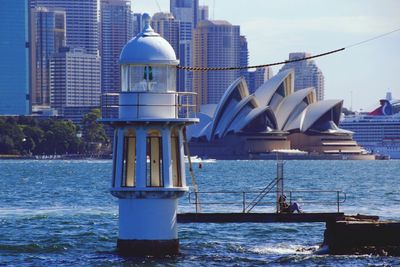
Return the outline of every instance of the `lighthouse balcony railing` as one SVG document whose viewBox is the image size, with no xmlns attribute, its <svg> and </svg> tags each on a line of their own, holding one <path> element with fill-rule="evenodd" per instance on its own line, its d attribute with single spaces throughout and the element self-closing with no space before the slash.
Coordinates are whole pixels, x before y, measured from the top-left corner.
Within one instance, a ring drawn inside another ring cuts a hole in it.
<svg viewBox="0 0 400 267">
<path fill-rule="evenodd" d="M 152 92 L 147 91 L 145 92 L 133 92 L 111 93 L 106 93 L 102 94 L 102 119 L 118 118 L 118 113 L 121 108 L 129 108 L 135 112 L 139 117 L 141 113 L 141 109 L 151 108 L 152 109 L 160 109 L 167 108 L 171 110 L 174 118 L 197 118 L 196 112 L 197 112 L 196 100 L 197 94 L 193 92 Z M 158 95 L 168 95 L 172 97 L 172 101 L 166 103 L 162 103 L 162 101 L 154 102 L 156 101 L 150 101 L 143 100 L 146 96 L 153 95 Z M 128 104 L 120 104 L 119 98 L 123 94 L 128 94 L 135 95 L 136 103 Z"/>
<path fill-rule="evenodd" d="M 262 191 L 210 191 L 208 192 L 189 192 L 188 197 L 189 207 L 193 205 L 196 206 L 201 205 L 201 212 L 239 212 L 246 213 L 249 204 Z M 341 204 L 345 202 L 347 197 L 345 192 L 338 190 L 289 190 L 284 192 L 287 198 L 286 200 L 288 204 L 297 203 L 304 212 L 330 212 L 334 211 L 339 213 Z M 257 203 L 252 212 L 276 212 L 277 202 L 277 194 L 276 189 L 268 193 L 263 199 Z"/>
</svg>

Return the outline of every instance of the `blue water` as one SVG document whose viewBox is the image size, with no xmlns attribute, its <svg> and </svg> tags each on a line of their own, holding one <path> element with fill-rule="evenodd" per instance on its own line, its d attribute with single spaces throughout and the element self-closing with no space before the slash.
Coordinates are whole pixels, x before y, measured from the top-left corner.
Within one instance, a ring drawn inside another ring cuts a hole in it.
<svg viewBox="0 0 400 267">
<path fill-rule="evenodd" d="M 19 161 L 9 160 L 0 162 L 0 265 L 15 266 L 78 266 L 82 265 L 99 266 L 133 266 L 137 265 L 162 266 L 275 266 L 391 266 L 400 265 L 400 258 L 364 255 L 356 256 L 333 256 L 312 254 L 323 239 L 324 223 L 297 224 L 179 224 L 179 232 L 181 247 L 181 256 L 166 259 L 148 258 L 121 258 L 115 251 L 118 230 L 117 219 L 117 201 L 109 193 L 111 161 Z M 285 190 L 303 189 L 324 190 L 338 189 L 347 192 L 346 200 L 339 208 L 347 214 L 365 214 L 378 215 L 385 219 L 400 220 L 400 161 L 286 161 L 285 166 Z M 201 191 L 249 191 L 262 189 L 275 175 L 275 161 L 220 161 L 215 163 L 204 163 L 202 169 L 195 168 L 197 182 Z M 337 207 L 331 204 L 332 194 L 323 195 L 300 193 L 293 196 L 305 212 L 320 211 L 335 211 Z M 236 202 L 230 206 L 229 211 L 241 211 L 241 198 L 239 193 L 238 204 L 232 195 L 224 198 Z M 188 197 L 180 200 L 180 211 L 193 211 L 193 206 L 188 203 Z M 203 210 L 208 211 L 227 210 L 225 205 L 204 205 Z M 202 195 L 199 199 L 203 202 L 212 202 L 219 197 L 212 195 Z M 260 211 L 274 211 L 274 206 L 267 204 L 256 209 Z M 306 202 L 311 198 L 316 198 L 310 203 Z M 320 199 L 323 203 L 313 203 Z"/>
</svg>

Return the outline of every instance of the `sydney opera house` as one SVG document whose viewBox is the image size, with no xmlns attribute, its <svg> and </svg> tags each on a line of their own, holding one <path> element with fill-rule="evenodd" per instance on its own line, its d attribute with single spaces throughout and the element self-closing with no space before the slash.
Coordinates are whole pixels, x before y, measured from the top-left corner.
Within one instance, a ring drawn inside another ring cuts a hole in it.
<svg viewBox="0 0 400 267">
<path fill-rule="evenodd" d="M 317 102 L 314 88 L 310 88 L 294 91 L 294 71 L 290 69 L 279 73 L 267 81 L 252 94 L 250 94 L 244 78 L 239 78 L 230 85 L 217 105 L 207 105 L 202 107 L 198 115 L 201 123 L 189 127 L 187 132 L 191 154 L 203 157 L 227 159 L 244 159 L 271 158 L 277 151 L 289 153 L 296 152 L 307 157 L 365 159 L 372 159 L 373 155 L 370 155 L 352 139 L 352 132 L 338 128 L 343 100 L 325 100 Z"/>
</svg>

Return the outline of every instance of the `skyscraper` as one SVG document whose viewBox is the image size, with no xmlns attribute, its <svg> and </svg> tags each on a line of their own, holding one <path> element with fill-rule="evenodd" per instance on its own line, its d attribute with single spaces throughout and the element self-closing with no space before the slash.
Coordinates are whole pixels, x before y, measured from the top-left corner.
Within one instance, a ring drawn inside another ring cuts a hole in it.
<svg viewBox="0 0 400 267">
<path fill-rule="evenodd" d="M 199 0 L 170 0 L 170 12 L 174 15 L 175 19 L 180 21 L 180 45 L 179 54 L 176 55 L 180 61 L 180 65 L 185 66 L 193 66 L 192 55 L 192 42 L 193 30 L 197 25 L 198 21 L 199 9 Z M 192 74 L 191 72 L 179 70 L 178 72 L 179 82 L 178 90 L 192 91 Z"/>
<path fill-rule="evenodd" d="M 29 29 L 30 23 L 27 0 L 6 0 L 1 2 L 0 15 L 0 23 L 1 27 L 0 34 L 0 91 L 1 95 L 0 100 L 0 115 L 26 115 L 30 113 L 30 86 L 31 82 L 30 77 L 30 48 Z"/>
<path fill-rule="evenodd" d="M 319 101 L 324 99 L 324 76 L 322 72 L 318 67 L 314 61 L 315 60 L 304 60 L 302 61 L 288 63 L 283 66 L 280 71 L 292 68 L 295 70 L 295 91 L 303 89 L 310 87 L 314 87 L 316 91 L 317 100 Z M 294 53 L 289 53 L 289 60 L 301 59 L 307 57 L 311 56 L 311 54 L 303 52 L 298 52 Z"/>
<path fill-rule="evenodd" d="M 103 94 L 110 93 L 115 93 L 120 91 L 120 68 L 118 62 L 120 53 L 123 47 L 133 36 L 133 30 L 131 8 L 130 1 L 126 0 L 102 0 L 100 12 L 101 16 L 101 28 L 100 35 L 101 45 L 100 49 L 101 59 L 101 86 Z M 118 104 L 118 96 L 102 95 L 102 113 L 108 117 L 118 117 L 118 109 L 106 106 L 114 106 Z"/>
<path fill-rule="evenodd" d="M 198 21 L 207 20 L 209 20 L 209 7 L 207 6 L 199 6 L 199 10 Z"/>
<path fill-rule="evenodd" d="M 32 15 L 35 23 L 33 28 L 35 45 L 36 61 L 34 64 L 36 69 L 35 89 L 32 90 L 32 106 L 45 106 L 49 107 L 50 103 L 49 65 L 49 61 L 52 56 L 59 51 L 60 48 L 66 46 L 66 20 L 65 11 L 59 10 L 52 10 L 42 7 L 38 7 L 32 10 Z"/>
<path fill-rule="evenodd" d="M 201 67 L 235 67 L 240 65 L 240 27 L 233 25 L 226 21 L 201 21 L 194 31 L 193 46 L 193 55 L 194 66 Z M 217 104 L 227 88 L 236 78 L 240 76 L 240 72 L 229 70 L 227 71 L 210 71 L 206 72 L 198 71 L 193 72 L 193 84 L 194 92 L 198 93 L 197 100 L 197 104 Z"/>
<path fill-rule="evenodd" d="M 182 32 L 187 32 L 186 36 L 182 36 L 183 39 L 191 39 L 192 31 L 190 30 L 197 26 L 199 11 L 199 0 L 170 0 L 170 11 L 176 19 L 181 21 L 183 29 L 187 29 Z"/>
<path fill-rule="evenodd" d="M 74 113 L 69 109 L 75 109 L 79 115 L 81 108 L 100 107 L 100 57 L 92 54 L 84 53 L 83 49 L 73 48 L 75 49 L 63 48 L 61 52 L 52 57 L 50 61 L 50 88 L 51 92 L 50 99 L 51 107 L 55 108 L 58 111 L 59 115 L 64 115 L 68 109 L 68 114 Z M 80 114 L 82 118 L 84 114 Z"/>
<path fill-rule="evenodd" d="M 98 0 L 30 0 L 33 7 L 41 6 L 42 7 L 63 9 L 66 13 L 67 33 L 67 47 L 84 48 L 88 54 L 98 55 Z"/>
</svg>

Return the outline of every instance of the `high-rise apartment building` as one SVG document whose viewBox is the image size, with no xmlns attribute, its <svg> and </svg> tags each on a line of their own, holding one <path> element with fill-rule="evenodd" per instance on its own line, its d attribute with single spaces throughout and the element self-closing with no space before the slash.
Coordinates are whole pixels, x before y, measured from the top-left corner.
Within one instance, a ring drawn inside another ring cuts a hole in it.
<svg viewBox="0 0 400 267">
<path fill-rule="evenodd" d="M 65 48 L 50 59 L 50 88 L 51 92 L 50 99 L 51 106 L 57 110 L 59 115 L 65 115 L 67 110 L 70 115 L 71 109 L 75 109 L 78 113 L 83 108 L 100 106 L 100 97 L 101 93 L 100 88 L 100 58 L 96 55 L 85 53 L 83 49 L 71 49 Z M 82 118 L 85 114 L 81 114 Z"/>
<path fill-rule="evenodd" d="M 66 12 L 67 34 L 67 47 L 84 48 L 88 54 L 98 55 L 98 7 L 98 0 L 30 0 L 32 7 L 42 7 L 62 9 Z"/>
<path fill-rule="evenodd" d="M 240 27 L 232 24 L 226 21 L 201 21 L 194 31 L 193 46 L 193 58 L 194 66 L 201 67 L 234 67 L 240 65 Z M 198 106 L 205 104 L 217 104 L 227 88 L 234 80 L 240 76 L 240 71 L 235 71 L 230 70 L 226 71 L 193 71 L 193 84 L 194 92 L 198 93 L 197 100 Z"/>
<path fill-rule="evenodd" d="M 106 95 L 109 93 L 116 93 L 120 91 L 120 67 L 118 63 L 120 53 L 123 47 L 133 36 L 133 29 L 131 9 L 131 2 L 127 0 L 102 0 L 100 9 L 101 21 L 100 39 L 101 71 L 102 105 L 102 110 L 103 116 L 110 117 L 118 117 L 118 108 L 114 107 L 118 104 L 118 96 L 114 95 Z"/>
<path fill-rule="evenodd" d="M 319 101 L 324 99 L 324 76 L 322 72 L 318 67 L 314 61 L 315 60 L 305 60 L 301 61 L 288 63 L 283 66 L 280 71 L 293 68 L 295 71 L 295 91 L 303 89 L 310 87 L 314 87 L 316 91 L 317 100 Z M 293 60 L 300 59 L 311 56 L 311 54 L 303 52 L 298 52 L 294 53 L 289 53 L 289 60 Z"/>
<path fill-rule="evenodd" d="M 175 19 L 180 21 L 180 45 L 179 54 L 177 56 L 180 61 L 180 65 L 185 66 L 193 66 L 192 43 L 193 29 L 197 26 L 199 13 L 199 0 L 170 0 L 170 12 L 174 15 Z M 178 73 L 178 85 L 179 83 L 178 90 L 181 91 L 192 91 L 192 73 L 187 71 L 179 70 Z"/>
<path fill-rule="evenodd" d="M 36 68 L 36 76 L 33 82 L 36 83 L 32 92 L 32 106 L 50 107 L 50 92 L 49 69 L 49 62 L 51 57 L 58 52 L 60 48 L 66 46 L 66 16 L 65 11 L 59 10 L 52 10 L 42 7 L 38 7 L 32 10 L 32 15 L 34 23 L 32 30 L 34 34 L 35 54 L 35 62 L 32 67 Z"/>
<path fill-rule="evenodd" d="M 1 27 L 0 34 L 0 91 L 1 95 L 0 100 L 0 115 L 26 115 L 30 113 L 30 87 L 31 83 L 30 76 L 30 31 L 29 33 L 30 24 L 28 0 L 2 0 L 0 10 L 0 23 Z"/>
</svg>

